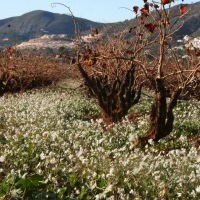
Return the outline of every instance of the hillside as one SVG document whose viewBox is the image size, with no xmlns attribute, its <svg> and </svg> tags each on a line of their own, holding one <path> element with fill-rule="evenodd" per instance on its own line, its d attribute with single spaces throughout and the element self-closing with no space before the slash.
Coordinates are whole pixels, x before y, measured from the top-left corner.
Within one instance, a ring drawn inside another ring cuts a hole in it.
<svg viewBox="0 0 200 200">
<path fill-rule="evenodd" d="M 178 29 L 176 28 L 182 25 L 182 26 L 179 31 L 175 33 L 174 38 L 177 39 L 181 38 L 182 39 L 185 35 L 189 35 L 195 37 L 196 37 L 200 36 L 200 11 L 199 13 L 200 7 L 200 2 L 197 3 L 195 3 L 187 5 L 187 11 L 189 10 L 188 14 L 179 20 L 173 28 L 173 30 Z M 121 22 L 111 25 L 113 26 L 108 25 L 106 30 L 110 33 L 114 31 L 122 31 L 126 29 L 124 28 L 136 26 L 138 25 L 138 19 L 136 18 L 132 18 L 134 19 L 123 21 L 125 22 Z M 180 4 L 171 8 L 170 24 L 173 24 L 177 19 L 177 18 L 181 16 L 180 13 Z"/>
<path fill-rule="evenodd" d="M 200 2 L 192 4 L 191 4 L 187 6 L 187 9 L 190 9 L 187 15 L 181 20 L 179 22 L 177 25 L 178 26 L 184 22 L 183 26 L 182 27 L 176 34 L 176 36 L 178 36 L 182 37 L 185 35 L 189 35 L 195 37 L 196 37 L 200 36 L 200 11 L 199 13 L 200 7 Z M 174 6 L 172 10 L 172 22 L 176 19 L 180 12 L 180 10 L 179 6 Z"/>
<path fill-rule="evenodd" d="M 19 49 L 35 49 L 44 51 L 50 49 L 54 50 L 56 49 L 63 48 L 70 49 L 75 47 L 75 45 L 72 38 L 65 34 L 46 34 L 40 37 L 31 39 L 28 41 L 23 42 L 16 47 Z M 86 43 L 90 42 L 94 37 L 89 34 L 88 35 L 82 36 L 82 41 Z M 99 36 L 101 35 L 100 33 Z M 97 35 L 96 37 L 98 37 Z"/>
<path fill-rule="evenodd" d="M 12 42 L 13 40 L 22 41 L 28 40 L 34 38 L 39 37 L 45 34 L 65 34 L 73 36 L 75 32 L 73 20 L 71 16 L 63 14 L 58 14 L 40 10 L 36 10 L 25 14 L 21 16 L 9 18 L 8 19 L 0 20 L 0 34 L 1 32 L 0 38 L 1 42 L 0 44 L 5 43 Z M 89 30 L 93 27 L 97 27 L 101 25 L 101 23 L 94 22 L 86 19 L 81 18 L 77 18 L 77 20 L 80 26 L 81 31 L 84 31 Z"/>
<path fill-rule="evenodd" d="M 14 41 L 21 42 L 27 41 L 31 39 L 39 38 L 44 35 L 66 34 L 68 38 L 72 38 L 75 34 L 74 23 L 72 17 L 68 15 L 62 14 L 58 14 L 40 10 L 36 10 L 25 14 L 21 16 L 8 18 L 6 19 L 0 20 L 0 45 L 3 46 L 8 44 L 12 44 Z M 174 26 L 174 29 L 183 24 L 182 28 L 174 35 L 175 42 L 179 39 L 183 39 L 184 36 L 187 35 L 194 37 L 198 37 L 200 34 L 200 2 L 186 6 L 191 11 Z M 80 26 L 80 29 L 83 34 L 84 35 L 94 27 L 102 27 L 101 32 L 112 33 L 120 31 L 124 31 L 126 27 L 131 27 L 138 24 L 138 20 L 135 18 L 121 22 L 111 24 L 94 22 L 86 19 L 80 18 L 76 18 Z M 172 7 L 170 21 L 171 25 L 175 21 L 180 14 L 180 5 Z"/>
</svg>

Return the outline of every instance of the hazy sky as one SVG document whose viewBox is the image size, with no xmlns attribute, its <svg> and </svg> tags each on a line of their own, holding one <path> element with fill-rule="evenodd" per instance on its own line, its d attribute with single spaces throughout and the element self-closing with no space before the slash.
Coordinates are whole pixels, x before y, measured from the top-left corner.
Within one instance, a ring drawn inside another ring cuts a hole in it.
<svg viewBox="0 0 200 200">
<path fill-rule="evenodd" d="M 62 3 L 70 7 L 76 17 L 80 17 L 88 19 L 93 21 L 100 22 L 112 22 L 123 21 L 127 19 L 130 19 L 135 17 L 134 13 L 133 13 L 128 10 L 120 7 L 125 7 L 131 9 L 136 5 L 143 6 L 143 0 L 54 0 L 1 0 L 0 7 L 1 12 L 0 13 L 0 19 L 3 19 L 14 16 L 19 16 L 25 13 L 35 10 L 44 10 L 56 13 L 69 14 L 68 10 L 65 7 L 58 5 L 52 8 L 51 3 L 57 2 Z M 184 3 L 188 3 L 197 2 L 200 0 L 184 0 L 183 4 Z M 174 5 L 178 3 L 182 3 L 182 0 L 175 0 Z M 161 0 L 156 0 L 159 1 Z"/>
</svg>

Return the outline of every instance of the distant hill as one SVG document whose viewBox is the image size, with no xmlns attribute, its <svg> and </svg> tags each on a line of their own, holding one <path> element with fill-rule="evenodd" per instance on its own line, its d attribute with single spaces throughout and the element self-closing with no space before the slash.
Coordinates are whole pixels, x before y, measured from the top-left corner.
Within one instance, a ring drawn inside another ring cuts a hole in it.
<svg viewBox="0 0 200 200">
<path fill-rule="evenodd" d="M 9 41 L 15 40 L 20 41 L 28 40 L 37 37 L 39 37 L 45 34 L 65 34 L 73 36 L 75 33 L 74 22 L 71 16 L 63 14 L 58 14 L 40 10 L 36 10 L 25 14 L 21 16 L 9 18 L 1 20 L 0 21 L 0 40 L 6 42 L 8 37 Z M 83 31 L 90 30 L 91 28 L 99 26 L 103 24 L 81 18 L 77 18 L 78 24 L 79 22 L 80 30 Z"/>
<path fill-rule="evenodd" d="M 21 42 L 40 37 L 44 35 L 63 34 L 73 37 L 75 33 L 73 20 L 71 16 L 63 14 L 58 14 L 40 10 L 36 10 L 25 14 L 21 16 L 8 18 L 6 19 L 0 20 L 0 46 L 11 43 L 16 40 L 17 42 Z M 174 36 L 175 40 L 183 38 L 186 34 L 195 37 L 200 36 L 200 2 L 188 5 L 187 9 L 191 8 L 190 12 L 174 26 L 174 30 L 184 22 L 182 27 Z M 100 23 L 94 22 L 86 19 L 80 18 L 76 18 L 79 23 L 80 29 L 83 34 L 87 33 L 91 28 L 98 27 L 101 31 L 102 34 L 104 32 L 111 33 L 125 30 L 125 28 L 130 27 L 137 24 L 137 20 L 136 18 L 122 22 L 108 24 L 104 23 Z M 174 22 L 180 14 L 180 10 L 179 5 L 172 7 L 171 14 L 170 23 Z"/>
<path fill-rule="evenodd" d="M 182 24 L 184 24 L 183 25 L 178 32 L 175 33 L 174 37 L 177 39 L 183 38 L 185 35 L 189 35 L 195 37 L 196 37 L 200 36 L 200 2 L 198 2 L 196 3 L 187 5 L 187 10 L 190 9 L 191 9 L 187 15 L 179 20 L 179 22 L 174 26 L 174 30 Z M 122 31 L 126 29 L 124 28 L 136 26 L 138 25 L 138 19 L 134 18 L 133 19 L 124 21 L 125 22 L 120 22 L 109 27 L 108 25 L 107 27 L 107 31 L 110 33 L 114 31 Z M 181 16 L 180 11 L 180 5 L 178 5 L 171 8 L 171 10 L 170 23 L 173 24 L 177 18 Z"/>
<path fill-rule="evenodd" d="M 200 2 L 196 2 L 198 3 L 191 4 L 187 6 L 187 9 L 191 9 L 190 10 L 186 16 L 179 22 L 177 26 L 184 22 L 183 26 L 182 27 L 176 34 L 178 36 L 190 35 L 191 36 L 196 37 L 200 36 Z M 179 6 L 176 6 L 172 8 L 172 21 L 174 21 L 177 16 L 180 16 L 180 10 Z"/>
</svg>

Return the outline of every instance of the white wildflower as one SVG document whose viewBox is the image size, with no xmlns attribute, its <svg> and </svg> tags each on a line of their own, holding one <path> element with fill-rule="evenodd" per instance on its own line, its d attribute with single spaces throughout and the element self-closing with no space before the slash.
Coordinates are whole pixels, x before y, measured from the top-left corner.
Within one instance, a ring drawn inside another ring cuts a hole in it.
<svg viewBox="0 0 200 200">
<path fill-rule="evenodd" d="M 196 191 L 199 195 L 200 192 L 200 185 L 196 187 Z"/>
<path fill-rule="evenodd" d="M 190 157 L 195 158 L 197 155 L 197 151 L 195 147 L 191 147 L 190 152 L 189 150 L 189 155 Z"/>
<path fill-rule="evenodd" d="M 191 195 L 194 199 L 196 196 L 196 192 L 193 190 L 192 189 Z"/>
<path fill-rule="evenodd" d="M 55 153 L 51 151 L 49 154 L 49 155 L 51 158 L 55 156 Z"/>
<path fill-rule="evenodd" d="M 100 194 L 97 194 L 95 197 L 96 200 L 100 200 L 101 198 Z"/>
<path fill-rule="evenodd" d="M 74 188 L 76 194 L 79 195 L 80 194 L 80 190 L 76 188 Z"/>
<path fill-rule="evenodd" d="M 95 197 L 96 200 L 98 200 L 105 199 L 106 195 L 103 193 L 101 194 L 97 194 Z"/>
<path fill-rule="evenodd" d="M 11 191 L 11 196 L 14 198 L 20 198 L 22 193 L 21 189 L 14 189 L 12 190 Z"/>
<path fill-rule="evenodd" d="M 46 138 L 47 138 L 49 134 L 46 130 L 43 134 L 43 137 Z"/>
<path fill-rule="evenodd" d="M 68 156 L 70 160 L 72 160 L 74 156 L 71 154 Z"/>
<path fill-rule="evenodd" d="M 165 188 L 165 184 L 163 180 L 162 182 L 160 182 L 159 186 L 158 184 L 159 188 Z M 159 178 L 160 178 L 160 177 L 159 176 Z"/>
<path fill-rule="evenodd" d="M 71 168 L 67 171 L 70 173 L 74 171 L 74 170 L 75 169 Z"/>
<path fill-rule="evenodd" d="M 112 175 L 114 174 L 115 169 L 114 168 L 110 168 L 109 174 Z"/>
<path fill-rule="evenodd" d="M 136 137 L 136 136 L 132 134 L 133 135 L 129 135 L 129 141 L 131 142 L 135 141 Z"/>
<path fill-rule="evenodd" d="M 58 134 L 56 132 L 52 132 L 51 135 L 52 141 L 55 141 L 56 138 L 58 138 Z"/>
<path fill-rule="evenodd" d="M 36 139 L 39 140 L 41 139 L 41 136 L 38 134 L 36 134 Z"/>
<path fill-rule="evenodd" d="M 50 161 L 51 164 L 55 164 L 56 163 L 56 159 L 54 158 L 53 157 Z"/>
<path fill-rule="evenodd" d="M 177 193 L 177 196 L 180 197 L 182 196 L 182 193 Z"/>
<path fill-rule="evenodd" d="M 110 186 L 107 186 L 104 192 L 105 194 L 113 190 L 113 185 L 108 185 Z"/>
<path fill-rule="evenodd" d="M 124 188 L 118 188 L 117 191 L 119 194 L 124 194 L 125 190 L 124 192 Z"/>
<path fill-rule="evenodd" d="M 102 138 L 99 140 L 98 139 L 98 144 L 102 144 L 102 142 L 106 139 Z"/>
<path fill-rule="evenodd" d="M 83 159 L 81 160 L 83 164 L 87 165 L 89 163 L 88 159 Z"/>
<path fill-rule="evenodd" d="M 24 173 L 21 178 L 24 179 L 25 179 L 28 173 Z"/>
<path fill-rule="evenodd" d="M 40 154 L 40 159 L 43 160 L 46 158 L 46 157 L 43 152 Z"/>
<path fill-rule="evenodd" d="M 154 145 L 154 143 L 153 139 L 149 139 L 148 142 L 150 145 Z"/>
<path fill-rule="evenodd" d="M 79 152 L 77 153 L 77 157 L 81 157 L 82 156 L 84 152 L 82 148 L 81 148 Z"/>
<path fill-rule="evenodd" d="M 187 137 L 182 135 L 181 135 L 179 139 L 182 143 L 188 142 L 187 141 Z"/>
<path fill-rule="evenodd" d="M 0 156 L 0 162 L 3 162 L 1 163 L 5 162 L 6 157 L 4 156 Z"/>
<path fill-rule="evenodd" d="M 48 178 L 43 181 L 38 181 L 43 184 L 47 184 L 49 182 Z"/>
<path fill-rule="evenodd" d="M 133 189 L 131 189 L 129 193 L 132 194 L 134 194 L 135 193 Z"/>
<path fill-rule="evenodd" d="M 196 159 L 199 164 L 200 162 L 200 155 L 198 155 Z"/>
<path fill-rule="evenodd" d="M 42 170 L 40 169 L 38 169 L 37 172 L 38 174 L 42 174 Z"/>
<path fill-rule="evenodd" d="M 95 172 L 93 172 L 92 177 L 95 178 L 97 177 L 97 173 Z"/>
<path fill-rule="evenodd" d="M 157 175 L 154 177 L 157 182 L 160 178 L 160 175 Z"/>
<path fill-rule="evenodd" d="M 97 119 L 96 122 L 100 124 L 103 123 L 103 119 L 101 118 L 99 119 Z"/>
<path fill-rule="evenodd" d="M 179 157 L 181 153 L 179 149 L 176 149 L 175 151 L 175 155 Z"/>
</svg>

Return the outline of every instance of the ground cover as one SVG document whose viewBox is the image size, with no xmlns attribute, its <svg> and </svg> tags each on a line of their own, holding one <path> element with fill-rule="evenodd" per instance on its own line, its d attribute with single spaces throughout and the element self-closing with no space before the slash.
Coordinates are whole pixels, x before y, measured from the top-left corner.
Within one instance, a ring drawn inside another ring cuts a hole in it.
<svg viewBox="0 0 200 200">
<path fill-rule="evenodd" d="M 41 90 L 33 90 L 20 94 L 6 94 L 0 98 L 0 199 L 139 199 L 200 199 L 200 159 L 199 136 L 199 117 L 200 103 L 194 100 L 188 101 L 179 101 L 175 111 L 175 126 L 173 131 L 170 135 L 156 143 L 150 140 L 144 149 L 134 148 L 138 136 L 144 134 L 148 127 L 148 113 L 152 100 L 152 95 L 148 92 L 143 92 L 141 101 L 131 109 L 128 116 L 121 122 L 114 124 L 106 125 L 100 116 L 100 111 L 95 101 L 87 97 L 72 80 L 68 80 Z"/>
</svg>

